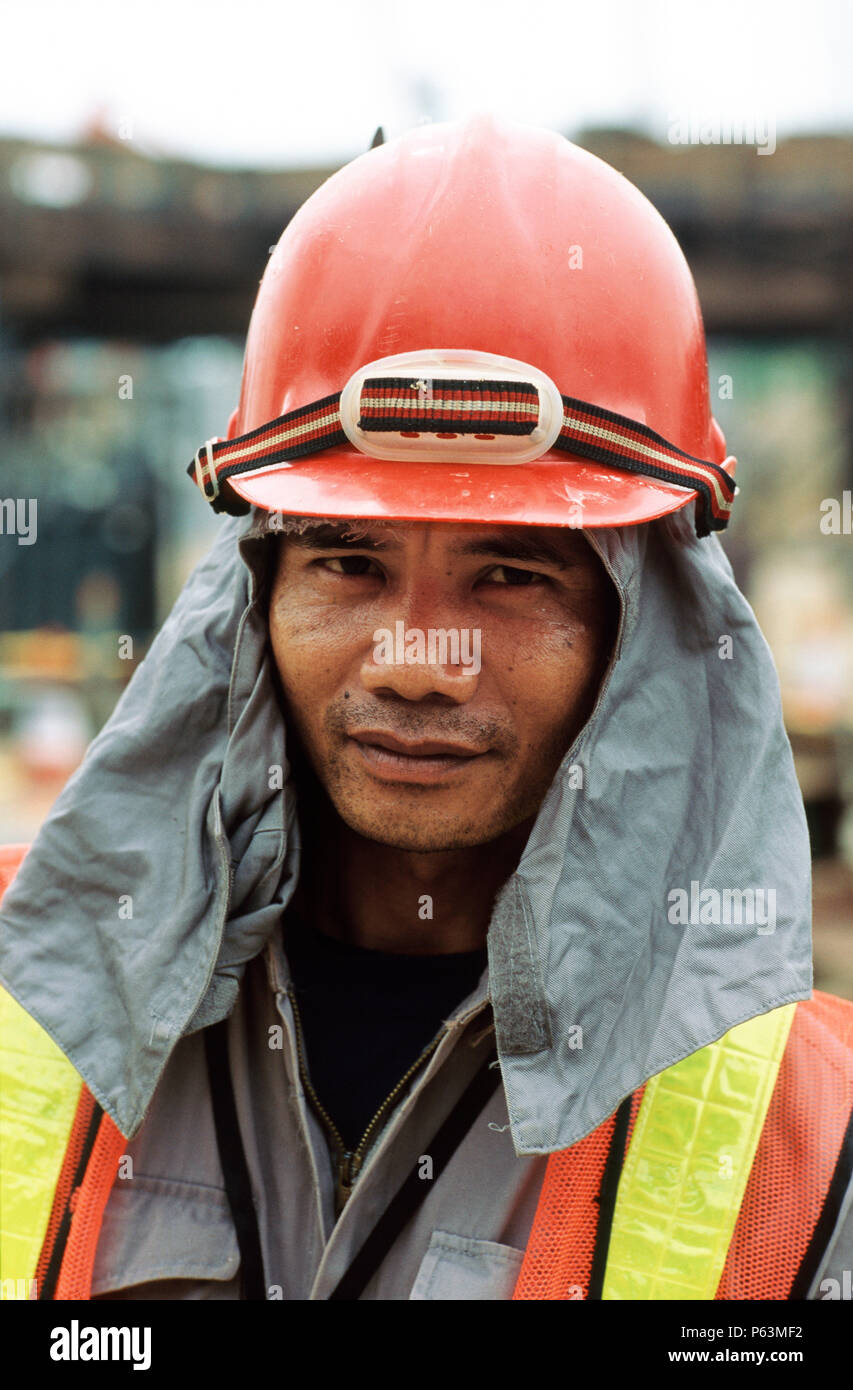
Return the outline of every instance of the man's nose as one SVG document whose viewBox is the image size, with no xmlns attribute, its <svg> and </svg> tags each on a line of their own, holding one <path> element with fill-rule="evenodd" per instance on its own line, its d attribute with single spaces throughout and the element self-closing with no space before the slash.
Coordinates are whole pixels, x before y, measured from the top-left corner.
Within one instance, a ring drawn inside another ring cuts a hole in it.
<svg viewBox="0 0 853 1390">
<path fill-rule="evenodd" d="M 468 703 L 477 692 L 480 664 L 480 632 L 469 628 L 416 628 L 408 626 L 404 620 L 395 619 L 388 628 L 377 629 L 361 667 L 361 684 L 371 694 L 388 694 L 412 701 L 420 701 L 437 695 L 457 704 Z"/>
</svg>

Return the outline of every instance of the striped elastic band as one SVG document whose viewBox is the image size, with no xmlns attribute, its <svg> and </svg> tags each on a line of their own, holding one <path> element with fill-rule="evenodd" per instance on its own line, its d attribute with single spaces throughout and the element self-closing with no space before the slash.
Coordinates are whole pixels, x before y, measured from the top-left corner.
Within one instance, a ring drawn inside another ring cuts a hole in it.
<svg viewBox="0 0 853 1390">
<path fill-rule="evenodd" d="M 502 380 L 437 380 L 413 382 L 407 377 L 377 377 L 364 380 L 359 401 L 359 428 L 367 432 L 398 432 L 406 439 L 427 433 L 444 440 L 463 434 L 487 441 L 498 435 L 530 435 L 539 421 L 538 389 L 530 383 Z M 727 527 L 735 491 L 734 479 L 720 465 L 686 453 L 643 424 L 579 399 L 563 396 L 563 425 L 552 447 L 625 471 L 697 492 L 696 531 L 700 537 Z M 235 439 L 210 441 L 199 450 L 187 470 L 216 511 L 245 511 L 245 504 L 223 485 L 232 477 L 258 473 L 349 441 L 339 417 L 340 392 L 291 411 Z"/>
</svg>

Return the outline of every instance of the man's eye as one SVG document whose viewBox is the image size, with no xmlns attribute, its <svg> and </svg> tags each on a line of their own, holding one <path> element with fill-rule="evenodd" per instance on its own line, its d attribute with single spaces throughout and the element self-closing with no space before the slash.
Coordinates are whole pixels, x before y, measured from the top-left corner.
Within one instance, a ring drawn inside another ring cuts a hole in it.
<svg viewBox="0 0 853 1390">
<path fill-rule="evenodd" d="M 546 581 L 546 576 L 541 573 L 504 565 L 495 567 L 486 577 L 489 581 L 516 587 L 527 587 Z"/>
<path fill-rule="evenodd" d="M 349 576 L 361 576 L 369 573 L 375 562 L 369 556 L 353 555 L 330 557 L 321 561 L 322 566 L 332 570 L 333 572 Z"/>
</svg>

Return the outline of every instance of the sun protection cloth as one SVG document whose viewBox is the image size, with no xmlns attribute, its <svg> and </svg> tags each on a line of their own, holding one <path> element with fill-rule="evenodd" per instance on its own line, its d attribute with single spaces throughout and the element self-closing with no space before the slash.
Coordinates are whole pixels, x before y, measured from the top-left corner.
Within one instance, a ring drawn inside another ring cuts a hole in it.
<svg viewBox="0 0 853 1390">
<path fill-rule="evenodd" d="M 683 515 L 647 525 L 588 532 L 618 588 L 623 612 L 616 646 L 594 713 L 554 777 L 518 867 L 498 896 L 489 932 L 489 983 L 513 1140 L 518 1153 L 545 1153 L 571 1145 L 612 1114 L 621 1099 L 647 1079 L 750 1017 L 809 995 L 811 987 L 809 843 L 771 656 L 716 537 L 698 541 Z M 271 517 L 225 518 L 220 538 L 195 570 L 111 717 L 48 815 L 2 904 L 2 983 L 56 1041 L 124 1134 L 135 1135 L 177 1039 L 229 1014 L 247 961 L 260 951 L 293 891 L 299 860 L 298 810 L 286 762 L 286 733 L 274 691 L 262 595 Z M 726 912 L 725 893 L 764 889 L 764 912 Z M 731 636 L 732 660 L 721 659 L 722 636 Z"/>
<path fill-rule="evenodd" d="M 554 132 L 479 113 L 465 120 L 422 126 L 358 157 L 324 181 L 290 219 L 266 264 L 249 324 L 239 400 L 222 439 L 209 439 L 188 469 L 215 508 L 239 513 L 251 505 L 295 515 L 602 527 L 640 523 L 695 503 L 699 533 L 724 527 L 732 499 L 734 461 L 711 411 L 704 327 L 693 277 L 671 229 L 643 194 L 612 167 Z M 535 425 L 531 387 L 540 395 Z M 515 363 L 508 377 L 496 364 Z"/>
</svg>

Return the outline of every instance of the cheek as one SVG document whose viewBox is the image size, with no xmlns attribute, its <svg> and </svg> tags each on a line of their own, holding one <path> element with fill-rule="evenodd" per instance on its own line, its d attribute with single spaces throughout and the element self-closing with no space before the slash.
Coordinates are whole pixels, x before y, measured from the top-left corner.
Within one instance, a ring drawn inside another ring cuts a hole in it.
<svg viewBox="0 0 853 1390">
<path fill-rule="evenodd" d="M 573 618 L 547 625 L 527 634 L 516 634 L 515 640 L 501 651 L 496 644 L 493 653 L 495 673 L 502 699 L 511 710 L 520 737 L 529 747 L 549 745 L 570 730 L 578 729 L 591 710 L 602 677 L 607 644 L 599 623 Z M 484 665 L 486 660 L 484 634 Z"/>
<path fill-rule="evenodd" d="M 347 623 L 344 616 L 326 606 L 318 607 L 304 602 L 297 593 L 289 592 L 277 599 L 275 593 L 271 603 L 269 623 L 270 643 L 283 688 L 294 711 L 310 723 L 321 715 L 320 701 L 329 698 L 358 665 L 358 643 L 351 623 Z"/>
<path fill-rule="evenodd" d="M 318 658 L 338 662 L 356 642 L 359 628 L 353 621 L 349 606 L 333 600 L 319 588 L 311 574 L 296 568 L 291 572 L 286 563 L 279 574 L 270 599 L 269 628 L 273 648 L 280 665 L 295 662 L 311 664 Z"/>
</svg>

